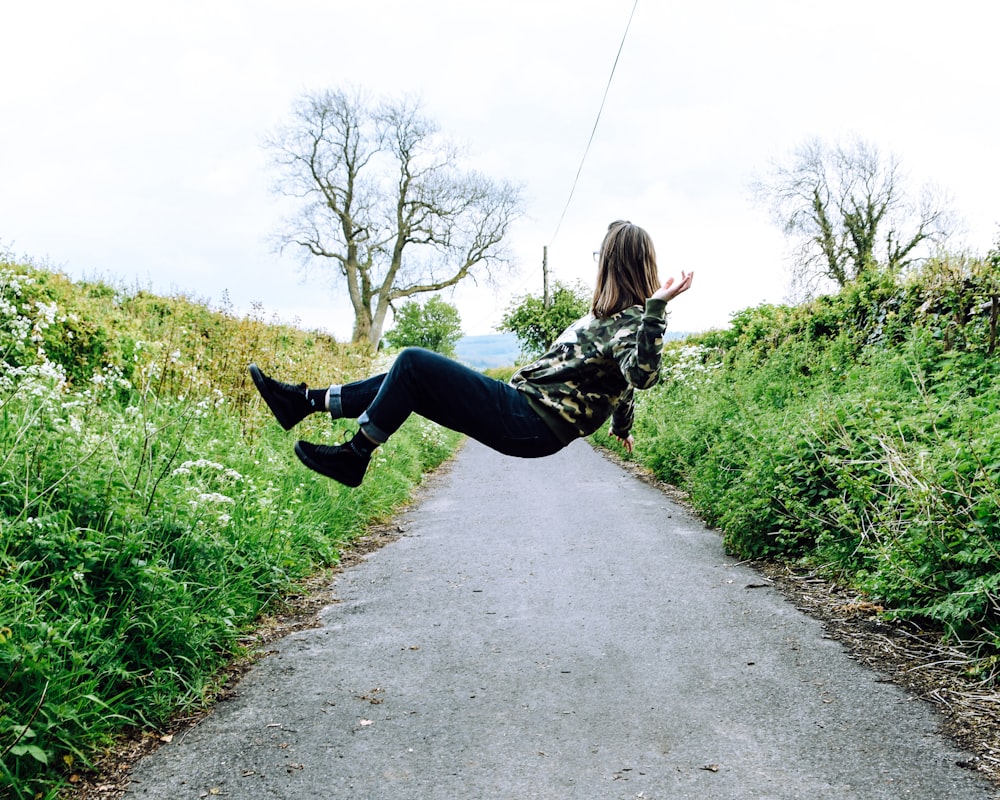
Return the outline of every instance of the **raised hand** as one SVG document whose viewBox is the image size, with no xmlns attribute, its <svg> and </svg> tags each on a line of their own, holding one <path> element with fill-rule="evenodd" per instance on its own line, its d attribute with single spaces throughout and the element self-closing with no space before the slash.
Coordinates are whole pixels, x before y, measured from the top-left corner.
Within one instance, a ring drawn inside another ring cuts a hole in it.
<svg viewBox="0 0 1000 800">
<path fill-rule="evenodd" d="M 671 277 L 666 280 L 663 285 L 652 296 L 653 298 L 668 301 L 668 302 L 678 295 L 688 290 L 691 286 L 693 279 L 693 271 L 689 273 L 682 272 L 680 281 L 675 282 L 675 278 Z"/>
</svg>

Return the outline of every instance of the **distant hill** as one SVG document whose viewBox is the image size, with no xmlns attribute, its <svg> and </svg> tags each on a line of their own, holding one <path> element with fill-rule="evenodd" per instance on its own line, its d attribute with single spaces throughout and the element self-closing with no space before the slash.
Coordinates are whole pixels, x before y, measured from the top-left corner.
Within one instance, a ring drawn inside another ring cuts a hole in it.
<svg viewBox="0 0 1000 800">
<path fill-rule="evenodd" d="M 465 336 L 458 341 L 455 348 L 457 360 L 477 370 L 483 370 L 492 368 L 512 366 L 517 363 L 520 353 L 520 347 L 513 333 L 470 336 Z"/>
<path fill-rule="evenodd" d="M 520 349 L 515 335 L 510 333 L 485 335 L 465 336 L 458 341 L 455 348 L 457 360 L 477 370 L 513 366 L 519 361 Z M 667 331 L 666 339 L 682 339 L 688 336 L 688 332 Z"/>
</svg>

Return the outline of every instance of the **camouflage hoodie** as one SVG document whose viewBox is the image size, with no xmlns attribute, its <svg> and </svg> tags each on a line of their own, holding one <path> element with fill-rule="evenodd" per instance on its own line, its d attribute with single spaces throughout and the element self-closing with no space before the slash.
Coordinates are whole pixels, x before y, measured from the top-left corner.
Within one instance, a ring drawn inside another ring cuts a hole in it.
<svg viewBox="0 0 1000 800">
<path fill-rule="evenodd" d="M 665 317 L 666 301 L 647 299 L 644 310 L 641 306 L 630 307 L 607 319 L 596 319 L 588 315 L 577 321 L 560 336 L 544 356 L 517 371 L 511 379 L 511 385 L 526 395 L 532 407 L 549 425 L 564 443 L 590 435 L 612 417 L 612 433 L 623 438 L 629 436 L 634 416 L 633 389 L 650 389 L 657 381 L 666 322 Z"/>
</svg>

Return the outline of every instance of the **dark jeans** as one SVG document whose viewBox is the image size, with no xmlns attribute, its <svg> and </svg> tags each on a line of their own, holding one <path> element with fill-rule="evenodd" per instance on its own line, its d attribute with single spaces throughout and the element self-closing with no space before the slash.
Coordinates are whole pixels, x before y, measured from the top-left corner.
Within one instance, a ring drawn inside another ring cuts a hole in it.
<svg viewBox="0 0 1000 800">
<path fill-rule="evenodd" d="M 340 410 L 344 417 L 358 417 L 363 431 L 374 440 L 383 442 L 399 428 L 412 412 L 443 426 L 464 434 L 503 454 L 520 457 L 544 457 L 563 449 L 563 443 L 531 407 L 523 394 L 504 382 L 486 376 L 442 355 L 420 348 L 407 348 L 400 352 L 388 373 L 342 386 L 340 397 Z"/>
</svg>

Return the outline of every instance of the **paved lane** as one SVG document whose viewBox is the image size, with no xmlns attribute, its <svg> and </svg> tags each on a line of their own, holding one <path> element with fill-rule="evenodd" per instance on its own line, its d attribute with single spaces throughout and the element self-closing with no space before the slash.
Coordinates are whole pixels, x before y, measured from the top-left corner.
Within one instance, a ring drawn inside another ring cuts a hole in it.
<svg viewBox="0 0 1000 800">
<path fill-rule="evenodd" d="M 237 692 L 203 722 L 136 766 L 130 798 L 369 798 L 373 800 L 577 798 L 885 800 L 978 800 L 995 796 L 983 777 L 955 765 L 967 756 L 939 735 L 934 710 L 855 663 L 808 618 L 770 588 L 747 588 L 760 578 L 722 553 L 720 538 L 659 493 L 579 442 L 553 458 L 533 462 L 508 459 L 470 442 L 417 506 L 400 518 L 406 535 L 339 575 L 334 587 L 339 601 L 324 611 L 322 627 L 288 636 L 245 677 Z"/>
</svg>

